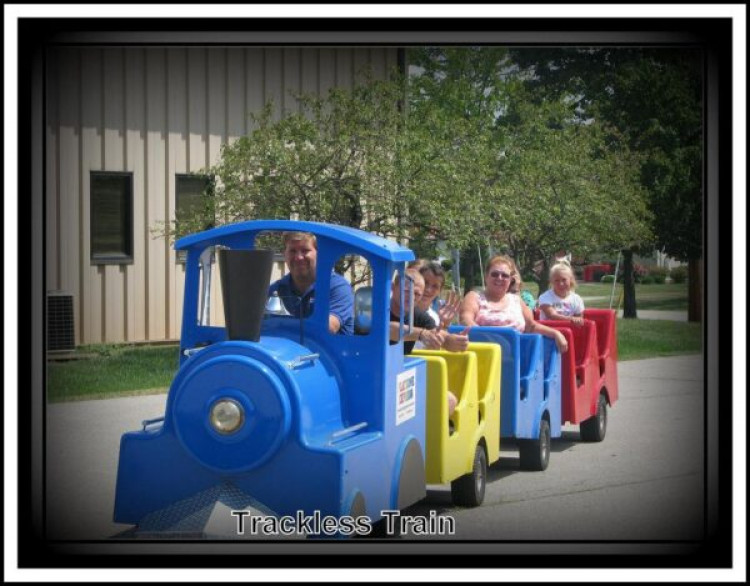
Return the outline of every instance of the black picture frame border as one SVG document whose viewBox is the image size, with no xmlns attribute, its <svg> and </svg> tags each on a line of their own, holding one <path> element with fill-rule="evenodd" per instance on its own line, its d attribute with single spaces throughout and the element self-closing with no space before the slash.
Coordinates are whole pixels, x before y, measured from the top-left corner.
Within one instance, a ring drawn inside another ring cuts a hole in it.
<svg viewBox="0 0 750 586">
<path fill-rule="evenodd" d="M 44 521 L 44 511 L 39 509 L 39 465 L 44 469 L 39 423 L 44 420 L 44 405 L 37 402 L 44 389 L 45 308 L 44 253 L 46 246 L 44 227 L 44 45 L 75 42 L 69 36 L 83 38 L 83 44 L 100 44 L 100 36 L 174 33 L 177 45 L 186 42 L 179 35 L 186 31 L 195 38 L 243 29 L 242 34 L 279 30 L 298 36 L 300 44 L 311 44 L 303 36 L 324 26 L 327 34 L 340 38 L 360 29 L 398 39 L 400 34 L 414 35 L 416 44 L 432 44 L 430 38 L 454 34 L 459 25 L 456 19 L 265 19 L 261 21 L 236 19 L 19 19 L 18 153 L 19 203 L 18 257 L 18 316 L 30 315 L 31 333 L 27 339 L 19 325 L 18 378 L 18 405 L 19 498 L 18 565 L 24 568 L 80 568 L 185 567 L 189 568 L 374 567 L 450 568 L 726 568 L 732 565 L 732 418 L 722 417 L 719 426 L 718 413 L 732 413 L 732 394 L 727 392 L 706 403 L 708 429 L 706 447 L 710 464 L 707 495 L 707 539 L 700 543 L 648 542 L 596 542 L 602 553 L 582 555 L 575 545 L 592 545 L 586 542 L 517 542 L 519 556 L 488 552 L 484 542 L 466 542 L 467 548 L 451 543 L 450 551 L 435 543 L 367 543 L 335 544 L 342 554 L 321 555 L 321 550 L 332 547 L 330 542 L 304 544 L 308 552 L 274 555 L 260 547 L 256 555 L 234 554 L 235 544 L 167 543 L 162 554 L 140 555 L 154 543 L 90 542 L 61 543 L 48 541 L 36 530 Z M 705 328 L 704 333 L 706 388 L 731 389 L 732 320 L 727 318 L 729 305 L 719 299 L 719 274 L 724 292 L 732 267 L 731 226 L 732 147 L 732 49 L 731 18 L 650 19 L 573 19 L 460 19 L 460 33 L 508 34 L 520 44 L 525 34 L 551 40 L 555 35 L 603 35 L 613 44 L 622 44 L 621 35 L 641 35 L 654 45 L 697 44 L 705 48 L 707 57 L 706 154 L 706 188 L 704 222 Z M 205 546 L 207 555 L 190 555 L 195 546 Z M 150 43 L 149 38 L 135 38 L 134 44 Z M 475 556 L 463 551 L 472 545 Z"/>
</svg>

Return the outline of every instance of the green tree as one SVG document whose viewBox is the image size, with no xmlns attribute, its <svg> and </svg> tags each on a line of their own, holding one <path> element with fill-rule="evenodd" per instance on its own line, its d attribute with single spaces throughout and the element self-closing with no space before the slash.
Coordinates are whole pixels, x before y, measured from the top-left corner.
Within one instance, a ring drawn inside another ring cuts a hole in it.
<svg viewBox="0 0 750 586">
<path fill-rule="evenodd" d="M 481 210 L 470 249 L 461 264 L 467 281 L 474 281 L 472 257 L 476 256 L 476 245 L 490 243 L 511 253 L 527 275 L 535 263 L 542 260 L 541 286 L 546 285 L 548 261 L 560 249 L 574 250 L 580 254 L 599 248 L 625 246 L 648 238 L 648 214 L 643 205 L 643 191 L 633 178 L 638 176 L 637 160 L 631 155 L 624 137 L 614 129 L 582 119 L 574 95 L 555 95 L 547 99 L 534 90 L 532 72 L 518 67 L 510 58 L 514 53 L 504 48 L 476 47 L 446 47 L 413 49 L 408 57 L 415 67 L 411 90 L 416 107 L 439 109 L 455 119 L 471 120 L 474 135 L 488 149 L 482 166 L 484 186 L 476 193 L 461 196 L 482 198 Z"/>
<path fill-rule="evenodd" d="M 582 122 L 572 114 L 569 100 L 561 100 L 536 103 L 519 99 L 506 120 L 506 145 L 501 162 L 499 179 L 495 185 L 492 204 L 497 216 L 496 240 L 507 246 L 519 263 L 522 273 L 528 274 L 535 262 L 542 261 L 542 269 L 539 277 L 540 291 L 547 288 L 549 264 L 559 250 L 570 250 L 582 255 L 601 249 L 615 249 L 636 244 L 650 238 L 650 216 L 645 204 L 644 192 L 637 180 L 637 162 L 623 141 L 611 140 L 615 132 L 599 124 Z"/>
<path fill-rule="evenodd" d="M 410 96 L 412 107 L 423 105 L 438 109 L 454 119 L 463 118 L 479 130 L 492 131 L 497 128 L 498 114 L 506 108 L 513 91 L 508 72 L 508 50 L 500 47 L 424 47 L 410 50 L 407 56 L 413 72 L 410 81 Z"/>
<path fill-rule="evenodd" d="M 654 218 L 654 235 L 653 246 L 680 260 L 688 261 L 691 269 L 689 315 L 691 321 L 700 320 L 701 295 L 700 266 L 702 255 L 702 56 L 699 50 L 683 48 L 676 49 L 630 48 L 571 48 L 567 49 L 514 49 L 511 56 L 525 74 L 525 83 L 534 99 L 539 100 L 561 95 L 572 96 L 579 116 L 605 122 L 618 130 L 640 161 L 638 178 L 648 194 L 649 206 Z M 625 315 L 635 317 L 635 296 L 632 278 L 626 278 Z M 623 249 L 626 275 L 632 275 L 632 255 L 635 247 Z"/>
<path fill-rule="evenodd" d="M 323 97 L 302 94 L 297 95 L 302 110 L 275 121 L 272 116 L 273 106 L 270 102 L 262 111 L 253 115 L 254 131 L 222 147 L 220 160 L 207 171 L 217 179 L 213 204 L 218 225 L 256 218 L 293 218 L 346 225 L 403 241 L 413 240 L 425 250 L 432 250 L 439 240 L 447 241 L 452 247 L 464 245 L 476 223 L 479 199 L 464 198 L 461 193 L 475 193 L 483 187 L 480 167 L 486 149 L 481 140 L 473 136 L 471 120 L 455 119 L 436 109 L 423 108 L 404 113 L 405 81 L 394 74 L 389 80 L 374 80 L 365 73 L 365 81 L 352 89 L 335 88 Z M 176 236 L 204 229 L 199 217 L 185 219 L 164 229 L 163 233 Z"/>
<path fill-rule="evenodd" d="M 491 193 L 498 176 L 498 159 L 501 148 L 501 133 L 498 124 L 498 114 L 506 108 L 511 88 L 503 72 L 507 58 L 507 49 L 492 47 L 423 47 L 409 50 L 408 59 L 411 67 L 409 83 L 409 117 L 414 120 L 434 117 L 444 121 L 439 126 L 454 136 L 455 150 L 462 155 L 462 172 L 444 186 L 448 189 L 443 200 L 455 204 L 452 210 L 434 210 L 447 222 L 461 224 L 461 237 L 448 240 L 449 246 L 462 250 L 459 263 L 466 290 L 483 285 L 478 258 L 478 247 L 486 246 L 489 233 L 495 228 L 494 213 L 488 204 L 491 200 Z"/>
</svg>

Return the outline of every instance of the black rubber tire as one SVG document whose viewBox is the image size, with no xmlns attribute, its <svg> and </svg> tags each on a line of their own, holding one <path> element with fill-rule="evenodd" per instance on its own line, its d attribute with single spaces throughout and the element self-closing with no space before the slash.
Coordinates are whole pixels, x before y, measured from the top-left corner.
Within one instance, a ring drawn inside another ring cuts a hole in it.
<svg viewBox="0 0 750 586">
<path fill-rule="evenodd" d="M 453 503 L 458 506 L 469 507 L 476 507 L 481 505 L 484 499 L 487 479 L 487 457 L 484 449 L 482 445 L 476 445 L 472 472 L 464 475 L 451 482 L 451 493 Z"/>
<path fill-rule="evenodd" d="M 607 427 L 607 401 L 605 396 L 602 392 L 599 397 L 597 405 L 597 413 L 593 416 L 580 423 L 580 435 L 582 440 L 588 442 L 600 442 L 605 438 Z"/>
<path fill-rule="evenodd" d="M 549 462 L 551 447 L 551 435 L 549 422 L 545 419 L 540 420 L 539 439 L 527 440 L 522 440 L 519 442 L 520 458 L 520 465 L 521 469 L 531 471 L 544 471 L 547 467 Z"/>
</svg>

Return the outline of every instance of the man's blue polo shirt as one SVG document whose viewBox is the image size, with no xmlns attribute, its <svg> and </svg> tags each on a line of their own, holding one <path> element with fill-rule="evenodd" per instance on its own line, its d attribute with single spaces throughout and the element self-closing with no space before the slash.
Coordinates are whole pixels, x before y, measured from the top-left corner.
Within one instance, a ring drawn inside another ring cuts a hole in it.
<svg viewBox="0 0 750 586">
<path fill-rule="evenodd" d="M 329 312 L 338 318 L 341 325 L 339 333 L 346 335 L 354 335 L 353 318 L 354 299 L 351 285 L 339 274 L 332 272 L 330 281 Z M 296 317 L 300 317 L 300 306 L 304 308 L 302 313 L 305 318 L 311 314 L 314 305 L 315 287 L 314 283 L 300 296 L 293 290 L 290 272 L 269 287 L 269 295 L 276 291 L 290 314 Z"/>
</svg>

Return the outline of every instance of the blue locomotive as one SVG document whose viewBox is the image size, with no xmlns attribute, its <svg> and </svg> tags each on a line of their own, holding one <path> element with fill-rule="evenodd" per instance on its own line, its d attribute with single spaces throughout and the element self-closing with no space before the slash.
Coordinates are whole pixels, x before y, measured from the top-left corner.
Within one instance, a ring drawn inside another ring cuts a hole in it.
<svg viewBox="0 0 750 586">
<path fill-rule="evenodd" d="M 396 272 L 402 276 L 407 262 L 414 259 L 413 252 L 396 243 L 355 229 L 312 222 L 265 220 L 228 225 L 179 239 L 175 249 L 187 252 L 179 370 L 170 387 L 164 417 L 144 422 L 143 430 L 126 433 L 121 440 L 114 515 L 115 522 L 136 524 L 196 495 L 227 489 L 279 517 L 300 512 L 339 518 L 368 517 L 373 523 L 383 518 L 383 511 L 401 510 L 425 497 L 425 361 L 404 356 L 402 344 L 389 345 L 390 285 Z M 366 304 L 358 303 L 368 314 L 357 319 L 369 326 L 363 335 L 334 335 L 328 332 L 328 279 L 317 279 L 315 305 L 307 318 L 264 312 L 272 258 L 254 246 L 259 233 L 303 230 L 317 236 L 317 275 L 330 274 L 337 259 L 354 254 L 370 263 L 373 284 Z M 206 323 L 214 254 L 219 256 L 227 326 L 219 327 Z M 229 307 L 241 307 L 236 321 L 250 320 L 261 332 L 231 333 Z M 400 318 L 404 328 L 403 303 Z"/>
</svg>

